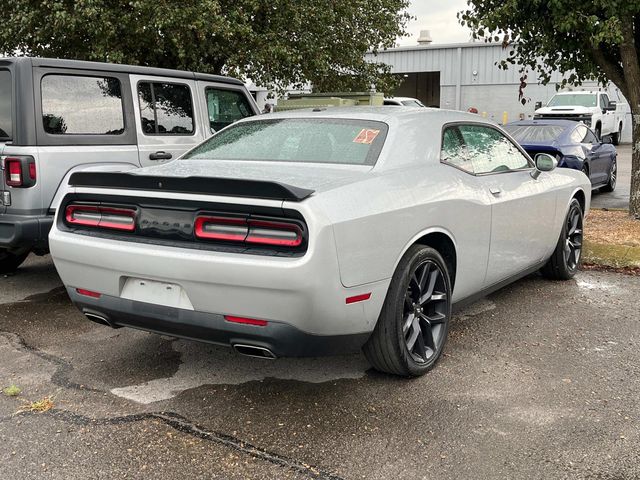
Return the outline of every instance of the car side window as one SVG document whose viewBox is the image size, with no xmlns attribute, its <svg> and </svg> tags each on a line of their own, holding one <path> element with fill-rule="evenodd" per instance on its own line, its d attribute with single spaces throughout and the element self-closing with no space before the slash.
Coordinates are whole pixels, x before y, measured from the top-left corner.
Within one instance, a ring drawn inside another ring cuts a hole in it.
<svg viewBox="0 0 640 480">
<path fill-rule="evenodd" d="M 600 94 L 600 107 L 601 109 L 605 109 L 609 107 L 609 103 L 608 96 L 603 94 Z"/>
<path fill-rule="evenodd" d="M 215 132 L 243 118 L 253 115 L 249 102 L 243 93 L 239 91 L 218 89 L 218 88 L 207 87 L 205 91 L 211 132 Z"/>
<path fill-rule="evenodd" d="M 473 165 L 473 169 L 476 174 L 498 173 L 501 172 L 531 168 L 530 161 L 508 138 L 495 128 L 479 125 L 462 125 L 458 127 L 468 151 L 469 157 Z"/>
<path fill-rule="evenodd" d="M 195 129 L 191 91 L 188 85 L 180 84 L 153 82 L 139 82 L 138 87 L 138 96 L 141 116 L 142 128 L 145 135 L 192 135 Z"/>
<path fill-rule="evenodd" d="M 473 164 L 469 159 L 467 153 L 462 136 L 457 127 L 447 127 L 443 134 L 441 154 L 441 161 L 457 167 L 471 173 L 474 173 Z"/>
<path fill-rule="evenodd" d="M 41 81 L 42 109 L 42 119 L 44 131 L 52 135 L 119 135 L 124 133 L 125 124 L 121 85 L 117 78 L 92 76 L 66 75 L 50 74 L 43 77 Z"/>
<path fill-rule="evenodd" d="M 571 134 L 571 140 L 575 143 L 585 143 L 585 139 L 587 134 L 588 128 L 584 125 L 580 124 L 575 127 L 575 128 Z"/>
<path fill-rule="evenodd" d="M 595 144 L 599 143 L 598 139 L 597 138 L 593 132 L 587 128 L 586 129 L 585 127 L 586 131 L 585 137 L 582 143 L 591 144 Z"/>
</svg>

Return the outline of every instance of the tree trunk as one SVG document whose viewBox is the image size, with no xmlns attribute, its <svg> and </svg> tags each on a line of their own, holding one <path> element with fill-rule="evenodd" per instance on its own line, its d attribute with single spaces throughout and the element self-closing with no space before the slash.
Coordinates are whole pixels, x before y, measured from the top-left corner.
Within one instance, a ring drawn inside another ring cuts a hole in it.
<svg viewBox="0 0 640 480">
<path fill-rule="evenodd" d="M 630 215 L 640 220 L 640 106 L 636 105 L 632 110 L 632 157 L 631 180 L 630 194 L 629 211 Z"/>
</svg>

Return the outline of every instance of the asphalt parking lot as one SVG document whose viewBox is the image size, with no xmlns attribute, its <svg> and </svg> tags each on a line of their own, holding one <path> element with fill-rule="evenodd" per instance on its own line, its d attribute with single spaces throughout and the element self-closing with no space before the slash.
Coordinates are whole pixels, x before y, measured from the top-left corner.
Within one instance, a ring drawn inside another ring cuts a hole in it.
<svg viewBox="0 0 640 480">
<path fill-rule="evenodd" d="M 553 283 L 533 275 L 481 301 L 454 318 L 445 355 L 435 370 L 420 379 L 408 380 L 382 375 L 370 370 L 363 356 L 271 361 L 239 357 L 230 350 L 126 329 L 114 330 L 88 322 L 69 303 L 49 258 L 33 258 L 13 277 L 0 277 L 0 384 L 16 384 L 24 390 L 19 397 L 0 396 L 0 459 L 3 478 L 125 478 L 318 479 L 547 478 L 635 479 L 640 477 L 640 348 L 640 277 L 601 272 L 581 272 L 573 282 Z M 16 412 L 48 396 L 55 406 L 46 413 Z"/>
<path fill-rule="evenodd" d="M 614 192 L 606 193 L 601 193 L 595 190 L 592 195 L 592 208 L 617 208 L 628 209 L 630 192 L 632 149 L 630 144 L 624 144 L 616 147 L 618 154 L 617 162 L 618 170 L 617 186 Z"/>
</svg>

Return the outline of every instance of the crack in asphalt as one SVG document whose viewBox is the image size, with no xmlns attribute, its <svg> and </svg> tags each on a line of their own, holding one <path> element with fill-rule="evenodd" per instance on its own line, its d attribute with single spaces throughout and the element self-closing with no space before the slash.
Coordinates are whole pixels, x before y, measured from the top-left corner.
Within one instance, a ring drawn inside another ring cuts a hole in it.
<svg viewBox="0 0 640 480">
<path fill-rule="evenodd" d="M 0 336 L 8 340 L 12 347 L 17 350 L 33 354 L 57 366 L 56 370 L 50 379 L 55 385 L 66 388 L 77 390 L 100 393 L 106 393 L 102 390 L 73 382 L 69 378 L 70 374 L 74 367 L 67 361 L 54 355 L 46 353 L 25 343 L 23 339 L 17 334 L 9 332 L 0 332 Z"/>
<path fill-rule="evenodd" d="M 181 415 L 174 412 L 151 412 L 104 418 L 92 418 L 65 410 L 53 409 L 43 413 L 21 412 L 13 415 L 0 418 L 0 423 L 10 421 L 18 417 L 45 415 L 53 417 L 77 426 L 101 426 L 122 425 L 152 420 L 158 420 L 179 432 L 232 449 L 247 455 L 302 474 L 313 480 L 344 480 L 343 478 L 333 473 L 322 470 L 312 465 L 261 448 L 230 435 L 219 432 L 208 430 L 204 427 L 194 423 Z"/>
<path fill-rule="evenodd" d="M 64 410 L 53 409 L 47 412 L 41 413 L 22 412 L 10 416 L 0 417 L 0 424 L 20 416 L 35 415 L 50 415 L 67 422 L 82 426 L 118 425 L 139 422 L 149 420 L 159 420 L 176 430 L 189 435 L 227 447 L 261 460 L 301 473 L 310 478 L 321 480 L 344 480 L 340 476 L 324 471 L 305 463 L 264 449 L 227 434 L 208 430 L 204 427 L 196 424 L 176 412 L 151 412 L 96 419 Z M 58 366 L 51 378 L 52 382 L 61 387 L 89 392 L 106 393 L 105 391 L 83 385 L 70 381 L 68 377 L 73 369 L 72 365 L 65 360 L 54 355 L 43 352 L 35 347 L 29 345 L 17 334 L 10 332 L 0 332 L 0 336 L 5 338 L 17 350 L 33 354 Z"/>
</svg>

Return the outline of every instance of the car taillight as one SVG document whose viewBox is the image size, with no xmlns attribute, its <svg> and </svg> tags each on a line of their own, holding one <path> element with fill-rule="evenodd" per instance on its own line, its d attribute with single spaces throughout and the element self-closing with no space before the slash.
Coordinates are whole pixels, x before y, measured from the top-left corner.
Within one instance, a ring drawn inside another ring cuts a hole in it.
<svg viewBox="0 0 640 480">
<path fill-rule="evenodd" d="M 13 187 L 20 187 L 25 188 L 35 185 L 37 174 L 35 161 L 33 157 L 27 156 L 23 156 L 19 157 L 6 157 L 4 161 L 5 175 L 5 181 L 8 186 Z"/>
<path fill-rule="evenodd" d="M 244 241 L 248 232 L 248 226 L 246 220 L 242 218 L 212 217 L 197 217 L 195 223 L 194 229 L 196 237 L 206 239 L 229 241 Z"/>
<path fill-rule="evenodd" d="M 289 247 L 299 247 L 303 241 L 303 233 L 301 228 L 298 224 L 290 222 L 266 220 L 247 218 L 207 216 L 200 216 L 196 218 L 194 229 L 195 237 L 203 239 L 242 242 L 250 244 Z"/>
<path fill-rule="evenodd" d="M 256 244 L 295 247 L 300 246 L 302 242 L 302 231 L 298 225 L 290 223 L 256 220 L 248 220 L 249 228 L 249 232 L 245 240 L 248 243 Z"/>
<path fill-rule="evenodd" d="M 95 205 L 83 205 L 73 204 L 66 207 L 65 218 L 67 224 L 119 230 L 126 231 L 135 231 L 135 225 L 136 209 L 114 207 Z"/>
</svg>

